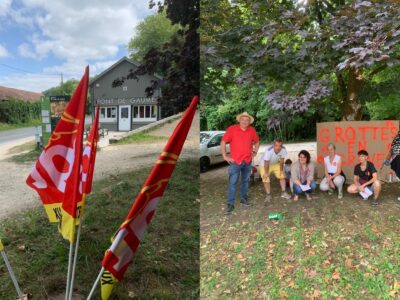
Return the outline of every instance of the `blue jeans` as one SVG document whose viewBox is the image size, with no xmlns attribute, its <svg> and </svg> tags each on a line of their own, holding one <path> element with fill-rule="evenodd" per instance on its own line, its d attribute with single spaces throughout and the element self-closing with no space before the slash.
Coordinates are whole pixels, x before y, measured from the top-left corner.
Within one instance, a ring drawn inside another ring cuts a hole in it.
<svg viewBox="0 0 400 300">
<path fill-rule="evenodd" d="M 299 194 L 305 193 L 301 190 L 300 186 L 294 183 L 293 184 L 293 190 L 296 195 L 301 195 Z M 310 185 L 311 189 L 305 192 L 306 193 L 310 193 L 314 191 L 315 191 L 316 187 L 316 182 L 313 180 Z M 305 182 L 301 183 L 304 185 L 307 183 Z"/>
<path fill-rule="evenodd" d="M 240 198 L 242 200 L 247 200 L 248 196 L 248 189 L 251 172 L 252 168 L 250 163 L 243 162 L 240 164 L 233 163 L 229 165 L 228 173 L 229 177 L 228 196 L 228 204 L 234 205 L 236 192 L 236 187 L 239 180 L 240 175 L 241 175 Z"/>
</svg>

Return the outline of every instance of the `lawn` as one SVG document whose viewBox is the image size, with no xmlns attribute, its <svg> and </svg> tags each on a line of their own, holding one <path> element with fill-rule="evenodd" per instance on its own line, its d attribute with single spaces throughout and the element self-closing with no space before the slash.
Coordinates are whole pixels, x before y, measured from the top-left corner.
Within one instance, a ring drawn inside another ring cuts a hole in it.
<svg viewBox="0 0 400 300">
<path fill-rule="evenodd" d="M 146 132 L 140 132 L 132 134 L 131 134 L 126 137 L 123 138 L 116 143 L 117 144 L 123 144 L 140 143 L 144 143 L 155 142 L 166 141 L 168 137 L 159 136 L 151 135 L 150 133 Z"/>
<path fill-rule="evenodd" d="M 179 161 L 162 200 L 159 204 L 154 218 L 122 282 L 117 284 L 111 299 L 197 299 L 199 291 L 199 222 L 198 179 L 197 160 Z M 39 207 L 28 211 L 2 222 L 0 226 L 0 234 L 22 288 L 33 295 L 33 299 L 52 299 L 64 293 L 66 276 L 69 244 L 58 234 L 56 225 L 48 223 L 43 208 Z M 86 297 L 100 269 L 103 256 L 110 243 L 110 239 L 126 216 L 151 169 L 145 168 L 134 172 L 116 176 L 94 183 L 93 192 L 88 196 L 78 261 L 75 293 Z M 11 281 L 7 275 L 5 265 L 0 262 L 0 299 L 14 299 L 15 295 Z M 98 289 L 93 299 L 100 299 Z"/>
<path fill-rule="evenodd" d="M 249 208 L 243 208 L 237 205 L 233 214 L 229 216 L 224 215 L 227 181 L 227 167 L 221 166 L 201 175 L 200 193 L 202 201 L 201 210 L 201 298 L 206 299 L 395 299 L 400 299 L 400 203 L 396 200 L 400 190 L 400 183 L 384 184 L 382 202 L 376 209 L 367 201 L 346 194 L 342 200 L 318 191 L 315 200 L 307 201 L 303 196 L 297 203 L 279 197 L 277 180 L 272 183 L 274 198 L 267 206 L 264 202 L 264 194 L 261 182 L 257 182 L 250 187 L 250 199 L 253 205 Z M 268 213 L 283 213 L 283 219 L 278 221 L 268 220 Z"/>
</svg>

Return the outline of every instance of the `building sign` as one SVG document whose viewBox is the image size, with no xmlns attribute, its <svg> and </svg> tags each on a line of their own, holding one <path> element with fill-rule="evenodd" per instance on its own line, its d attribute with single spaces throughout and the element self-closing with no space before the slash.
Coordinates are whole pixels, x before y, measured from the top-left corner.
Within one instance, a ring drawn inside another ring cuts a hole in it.
<svg viewBox="0 0 400 300">
<path fill-rule="evenodd" d="M 153 98 L 143 97 L 136 97 L 132 98 L 118 98 L 98 99 L 96 100 L 96 104 L 103 105 L 130 105 L 151 104 L 157 104 L 157 99 Z"/>
<path fill-rule="evenodd" d="M 353 181 L 354 167 L 358 162 L 357 152 L 362 149 L 366 150 L 369 154 L 369 159 L 375 166 L 379 170 L 382 166 L 386 156 L 390 148 L 392 140 L 396 135 L 399 129 L 399 121 L 388 120 L 390 121 L 365 121 L 337 122 L 317 123 L 317 165 L 318 177 L 322 178 L 324 174 L 323 158 L 327 155 L 327 143 L 333 143 L 336 147 L 336 153 L 342 157 L 342 168 L 348 180 Z M 387 167 L 378 173 L 379 178 L 387 178 L 387 175 L 390 170 Z"/>
<path fill-rule="evenodd" d="M 70 99 L 70 96 L 42 96 L 41 99 L 41 106 L 42 128 L 42 136 L 43 146 L 47 145 L 49 139 L 53 130 L 54 130 L 64 111 Z"/>
</svg>

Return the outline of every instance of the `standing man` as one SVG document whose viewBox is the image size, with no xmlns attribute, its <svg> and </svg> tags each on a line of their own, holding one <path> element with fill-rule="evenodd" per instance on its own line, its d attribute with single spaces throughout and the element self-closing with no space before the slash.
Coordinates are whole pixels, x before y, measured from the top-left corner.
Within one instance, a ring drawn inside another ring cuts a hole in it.
<svg viewBox="0 0 400 300">
<path fill-rule="evenodd" d="M 247 207 L 251 206 L 248 200 L 248 189 L 249 181 L 252 169 L 251 163 L 254 155 L 258 152 L 259 146 L 259 138 L 254 127 L 250 126 L 254 121 L 254 118 L 246 112 L 245 112 L 236 116 L 236 120 L 240 123 L 235 125 L 230 126 L 226 131 L 221 142 L 221 152 L 224 158 L 230 165 L 228 171 L 229 178 L 228 195 L 226 213 L 229 214 L 233 211 L 234 207 L 236 191 L 236 186 L 241 175 L 240 197 L 240 201 L 243 206 Z M 226 150 L 226 144 L 230 143 L 230 156 L 227 155 Z"/>
<path fill-rule="evenodd" d="M 360 163 L 355 166 L 354 171 L 354 183 L 349 186 L 347 191 L 352 194 L 361 192 L 365 192 L 367 188 L 372 192 L 373 192 L 374 198 L 371 205 L 375 206 L 379 204 L 378 199 L 381 190 L 381 186 L 380 182 L 378 178 L 377 171 L 373 163 L 368 160 L 368 152 L 365 150 L 360 150 L 358 153 L 358 158 Z"/>
<path fill-rule="evenodd" d="M 260 174 L 262 178 L 266 194 L 265 202 L 269 202 L 272 200 L 270 182 L 270 176 L 273 172 L 275 176 L 278 180 L 279 178 L 282 194 L 281 192 L 281 197 L 288 199 L 290 199 L 290 195 L 286 191 L 286 182 L 284 172 L 284 161 L 288 154 L 287 153 L 286 149 L 283 145 L 283 141 L 280 139 L 275 139 L 272 146 L 269 147 L 265 152 L 260 162 Z"/>
<path fill-rule="evenodd" d="M 395 173 L 398 178 L 400 178 L 400 129 L 397 134 L 393 140 L 388 154 L 385 161 L 384 160 L 384 165 L 389 166 L 389 164 L 391 168 Z M 400 201 L 400 196 L 396 199 Z"/>
</svg>

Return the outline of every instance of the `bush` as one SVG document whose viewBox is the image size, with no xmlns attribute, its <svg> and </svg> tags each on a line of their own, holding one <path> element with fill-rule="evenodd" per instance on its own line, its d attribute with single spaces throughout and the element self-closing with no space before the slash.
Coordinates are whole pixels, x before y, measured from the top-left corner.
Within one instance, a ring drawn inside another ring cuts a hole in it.
<svg viewBox="0 0 400 300">
<path fill-rule="evenodd" d="M 27 102 L 19 100 L 11 100 L 7 101 L 0 101 L 0 122 L 5 123 L 13 124 L 28 123 L 32 120 L 40 118 L 41 104 L 40 102 Z"/>
</svg>

